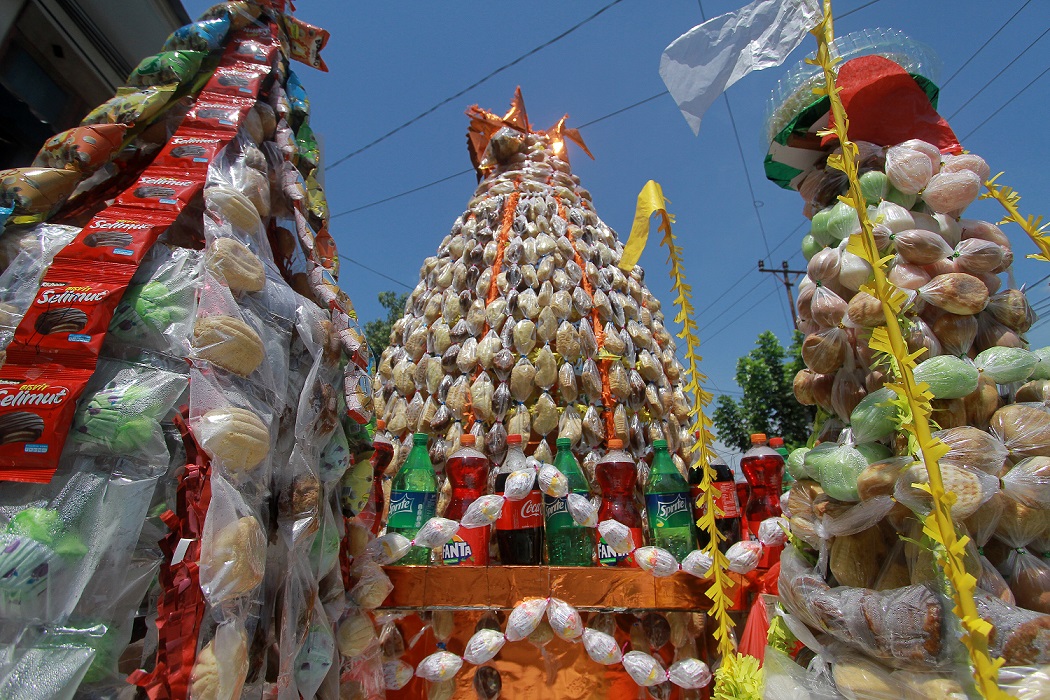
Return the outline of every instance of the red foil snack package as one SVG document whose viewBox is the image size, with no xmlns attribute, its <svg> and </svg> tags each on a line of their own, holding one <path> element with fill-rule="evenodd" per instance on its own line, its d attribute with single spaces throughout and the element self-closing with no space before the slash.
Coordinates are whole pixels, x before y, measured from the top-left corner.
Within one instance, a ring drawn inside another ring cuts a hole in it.
<svg viewBox="0 0 1050 700">
<path fill-rule="evenodd" d="M 227 45 L 224 57 L 228 59 L 233 57 L 237 60 L 269 66 L 273 66 L 280 44 L 275 34 L 276 26 L 270 23 L 262 25 L 249 26 L 234 33 L 232 39 Z"/>
<path fill-rule="evenodd" d="M 221 136 L 203 132 L 199 133 L 191 132 L 187 133 L 180 130 L 168 142 L 154 160 L 153 167 L 162 168 L 194 174 L 206 175 L 208 166 L 226 144 L 227 139 Z"/>
<path fill-rule="evenodd" d="M 151 166 L 145 170 L 136 182 L 116 199 L 116 203 L 121 206 L 146 208 L 154 211 L 165 210 L 178 213 L 203 187 L 202 179 L 180 171 Z"/>
<path fill-rule="evenodd" d="M 184 132 L 193 129 L 210 132 L 232 133 L 238 130 L 245 115 L 256 101 L 254 97 L 238 97 L 203 92 L 184 119 L 179 131 Z"/>
<path fill-rule="evenodd" d="M 90 369 L 71 369 L 55 366 L 23 366 L 8 363 L 0 371 L 0 481 L 49 482 L 55 473 L 79 397 L 93 373 Z"/>
<path fill-rule="evenodd" d="M 61 259 L 106 261 L 134 265 L 141 261 L 157 239 L 175 220 L 177 214 L 171 210 L 152 211 L 114 206 L 107 209 L 94 216 L 71 243 L 62 250 L 57 257 Z"/>
<path fill-rule="evenodd" d="M 210 94 L 221 94 L 237 96 L 254 96 L 259 94 L 263 82 L 271 70 L 268 66 L 238 61 L 233 61 L 232 63 L 218 67 L 204 89 Z"/>
<path fill-rule="evenodd" d="M 72 367 L 93 368 L 114 311 L 136 268 L 127 264 L 57 259 L 45 275 L 35 298 L 16 330 L 14 338 L 8 349 L 8 360 L 16 364 L 33 364 L 43 355 Z"/>
<path fill-rule="evenodd" d="M 121 147 L 128 127 L 123 124 L 98 124 L 75 127 L 58 134 L 47 140 L 33 162 L 35 166 L 54 168 L 64 168 L 88 174 L 93 172 L 110 160 Z"/>
<path fill-rule="evenodd" d="M 290 58 L 328 73 L 328 68 L 319 54 L 328 42 L 330 35 L 328 31 L 318 27 L 313 26 L 294 17 L 285 15 L 282 20 L 290 43 Z"/>
</svg>

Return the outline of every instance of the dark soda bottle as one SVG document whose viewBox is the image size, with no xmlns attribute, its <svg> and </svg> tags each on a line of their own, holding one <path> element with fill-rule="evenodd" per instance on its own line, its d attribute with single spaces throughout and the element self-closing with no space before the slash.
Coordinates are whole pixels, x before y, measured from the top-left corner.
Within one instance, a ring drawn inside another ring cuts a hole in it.
<svg viewBox="0 0 1050 700">
<path fill-rule="evenodd" d="M 543 563 L 544 541 L 542 495 L 535 476 L 531 490 L 525 500 L 505 502 L 500 516 L 496 523 L 496 537 L 502 565 L 537 565 Z M 513 471 L 526 467 L 526 459 L 522 449 L 522 435 L 512 434 L 507 437 L 507 454 L 496 477 L 495 493 L 503 495 L 507 478 Z"/>
<path fill-rule="evenodd" d="M 629 528 L 636 548 L 643 545 L 643 523 L 641 515 L 635 504 L 635 491 L 637 480 L 636 464 L 629 454 L 624 451 L 622 440 L 613 438 L 608 441 L 609 451 L 596 466 L 595 475 L 601 489 L 602 500 L 598 515 L 599 521 L 614 519 Z M 599 563 L 604 566 L 638 567 L 632 555 L 619 555 L 600 538 L 598 549 Z"/>
<path fill-rule="evenodd" d="M 476 437 L 469 432 L 460 437 L 460 448 L 448 458 L 445 469 L 451 490 L 451 498 L 443 517 L 453 520 L 460 520 L 470 505 L 478 498 L 483 495 L 487 485 L 490 466 L 488 458 L 474 448 Z M 489 560 L 489 550 L 490 526 L 472 528 L 460 527 L 450 542 L 446 543 L 443 549 L 443 560 L 445 565 L 486 566 Z"/>
<path fill-rule="evenodd" d="M 749 486 L 749 496 L 744 512 L 750 539 L 757 539 L 758 531 L 762 520 L 782 515 L 780 499 L 785 462 L 782 456 L 766 445 L 766 436 L 762 434 L 751 434 L 752 448 L 741 457 L 741 468 Z M 779 560 L 781 547 L 764 547 L 759 564 L 760 568 L 768 568 Z"/>
<path fill-rule="evenodd" d="M 544 495 L 545 537 L 547 545 L 547 555 L 548 563 L 553 566 L 592 566 L 595 549 L 594 529 L 579 526 L 572 517 L 567 508 L 567 497 L 558 498 Z M 567 438 L 558 438 L 556 444 L 558 449 L 554 464 L 567 477 L 570 492 L 589 497 L 589 486 L 577 460 L 571 450 L 571 440 Z"/>
<path fill-rule="evenodd" d="M 709 462 L 714 472 L 713 483 L 718 491 L 715 495 L 716 505 L 724 514 L 716 517 L 716 526 L 726 539 L 718 547 L 724 552 L 741 537 L 740 521 L 741 511 L 733 472 L 721 457 L 714 455 Z M 703 470 L 699 468 L 689 470 L 690 491 L 695 519 L 699 521 L 704 513 L 704 505 L 700 498 L 702 494 L 700 487 L 703 477 Z M 704 548 L 710 540 L 708 534 L 703 528 L 698 528 L 697 536 L 699 547 Z"/>
<path fill-rule="evenodd" d="M 378 536 L 383 524 L 383 515 L 385 499 L 383 489 L 383 481 L 385 477 L 385 472 L 393 459 L 394 451 L 392 439 L 386 429 L 386 422 L 380 418 L 376 423 L 376 429 L 373 440 L 373 452 L 370 460 L 373 471 L 373 479 L 371 497 L 371 501 L 374 518 L 371 528 L 373 534 Z"/>
</svg>

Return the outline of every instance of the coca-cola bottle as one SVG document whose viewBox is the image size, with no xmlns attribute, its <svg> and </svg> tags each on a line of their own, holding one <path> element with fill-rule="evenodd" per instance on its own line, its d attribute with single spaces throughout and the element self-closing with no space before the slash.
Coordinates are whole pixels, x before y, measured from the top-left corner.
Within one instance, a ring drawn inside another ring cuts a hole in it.
<svg viewBox="0 0 1050 700">
<path fill-rule="evenodd" d="M 724 552 L 734 543 L 740 540 L 740 519 L 741 511 L 733 472 L 722 458 L 714 454 L 710 461 L 710 466 L 714 472 L 713 483 L 718 492 L 714 495 L 716 504 L 722 515 L 716 515 L 716 526 L 726 538 L 718 547 Z M 699 521 L 705 512 L 700 485 L 703 479 L 703 469 L 692 467 L 689 471 L 689 483 L 695 519 Z M 705 528 L 698 528 L 698 544 L 702 549 L 711 541 Z"/>
<path fill-rule="evenodd" d="M 598 515 L 600 521 L 611 519 L 616 520 L 629 528 L 636 548 L 643 545 L 643 523 L 641 515 L 635 503 L 635 492 L 637 480 L 637 467 L 630 455 L 623 450 L 622 440 L 613 438 L 608 441 L 609 452 L 596 464 L 595 475 L 601 489 L 602 500 Z M 601 538 L 599 542 L 598 552 L 600 565 L 607 566 L 638 567 L 632 555 L 619 555 Z"/>
<path fill-rule="evenodd" d="M 749 486 L 749 496 L 744 512 L 750 539 L 757 539 L 758 530 L 763 520 L 782 515 L 780 497 L 785 463 L 782 456 L 766 445 L 766 434 L 751 434 L 752 448 L 745 453 L 741 459 L 741 468 Z M 781 547 L 765 547 L 758 566 L 768 568 L 778 561 Z"/>
<path fill-rule="evenodd" d="M 448 458 L 445 469 L 451 490 L 451 497 L 444 516 L 452 521 L 461 519 L 470 505 L 484 493 L 487 484 L 490 464 L 486 456 L 474 448 L 476 437 L 469 432 L 460 437 L 461 448 Z M 486 566 L 489 560 L 488 546 L 491 527 L 466 528 L 461 526 L 450 542 L 446 543 L 443 549 L 443 560 L 445 565 Z"/>
<path fill-rule="evenodd" d="M 393 459 L 394 451 L 392 439 L 386 429 L 386 421 L 379 418 L 376 422 L 376 429 L 373 440 L 373 451 L 370 461 L 373 471 L 373 480 L 370 501 L 374 516 L 371 530 L 374 535 L 378 535 L 383 525 L 383 515 L 385 499 L 383 489 L 383 482 L 386 470 Z"/>
<path fill-rule="evenodd" d="M 502 565 L 535 565 L 543 563 L 544 537 L 542 495 L 535 475 L 531 490 L 524 500 L 505 502 L 500 516 L 496 523 L 496 537 Z M 496 476 L 495 493 L 503 495 L 507 478 L 514 471 L 525 468 L 526 458 L 522 450 L 522 435 L 512 434 L 507 437 L 507 454 Z"/>
</svg>

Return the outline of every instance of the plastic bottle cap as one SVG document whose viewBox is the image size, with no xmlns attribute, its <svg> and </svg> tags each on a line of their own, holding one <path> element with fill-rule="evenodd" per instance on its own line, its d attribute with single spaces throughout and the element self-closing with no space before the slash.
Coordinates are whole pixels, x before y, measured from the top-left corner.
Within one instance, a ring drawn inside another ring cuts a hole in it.
<svg viewBox="0 0 1050 700">
<path fill-rule="evenodd" d="M 376 422 L 376 430 L 385 430 L 386 428 L 386 421 L 383 419 L 378 419 Z"/>
<path fill-rule="evenodd" d="M 415 433 L 413 436 L 413 445 L 427 445 L 430 436 L 426 433 Z"/>
<path fill-rule="evenodd" d="M 668 444 L 667 440 L 662 439 L 658 439 L 653 442 L 653 449 L 668 449 Z"/>
<path fill-rule="evenodd" d="M 476 436 L 472 433 L 464 433 L 460 438 L 460 442 L 461 446 L 468 447 L 474 447 L 476 440 Z"/>
<path fill-rule="evenodd" d="M 507 445 L 520 445 L 522 442 L 522 435 L 518 434 L 510 434 L 507 438 Z"/>
<path fill-rule="evenodd" d="M 572 443 L 571 438 L 565 437 L 560 437 L 556 439 L 556 445 L 558 448 L 567 447 L 571 447 Z"/>
<path fill-rule="evenodd" d="M 784 441 L 782 437 L 771 437 L 768 444 L 772 447 L 779 447 L 784 445 Z"/>
<path fill-rule="evenodd" d="M 623 448 L 623 441 L 617 438 L 613 438 L 608 440 L 608 446 L 609 450 L 618 450 Z"/>
<path fill-rule="evenodd" d="M 760 433 L 755 433 L 750 436 L 752 445 L 766 442 L 767 438 L 766 434 Z"/>
</svg>

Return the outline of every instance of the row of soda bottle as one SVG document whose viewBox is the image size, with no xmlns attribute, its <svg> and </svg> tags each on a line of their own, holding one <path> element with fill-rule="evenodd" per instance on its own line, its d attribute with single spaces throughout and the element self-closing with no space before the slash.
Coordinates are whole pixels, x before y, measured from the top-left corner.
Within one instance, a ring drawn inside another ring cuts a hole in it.
<svg viewBox="0 0 1050 700">
<path fill-rule="evenodd" d="M 647 544 L 666 549 L 680 561 L 690 552 L 707 544 L 709 537 L 695 526 L 703 507 L 697 505 L 702 474 L 700 469 L 690 469 L 688 482 L 675 467 L 665 440 L 654 441 L 652 463 L 642 485 L 649 536 L 644 535 L 643 518 L 635 502 L 639 468 L 618 439 L 609 439 L 607 454 L 596 464 L 595 477 L 601 493 L 598 520 L 615 519 L 629 528 L 636 546 Z M 631 556 L 619 555 L 597 536 L 595 529 L 578 525 L 568 511 L 565 497 L 554 497 L 541 493 L 536 477 L 526 499 L 506 502 L 494 528 L 500 563 L 507 565 L 536 565 L 545 563 L 558 566 L 637 566 Z M 720 515 L 716 523 L 726 539 L 723 550 L 743 538 L 755 540 L 761 520 L 781 514 L 779 499 L 784 471 L 784 455 L 765 444 L 765 435 L 753 435 L 753 448 L 743 456 L 740 467 L 747 481 L 737 483 L 730 468 L 720 458 L 713 462 Z M 468 433 L 461 437 L 461 447 L 445 462 L 451 497 L 443 517 L 459 521 L 473 501 L 487 493 L 503 494 L 508 475 L 527 466 L 521 435 L 509 435 L 507 455 L 495 471 L 489 459 L 474 447 L 476 438 Z M 438 484 L 427 446 L 428 434 L 416 432 L 408 458 L 392 480 L 386 529 L 412 539 L 423 524 L 437 514 Z M 443 550 L 444 565 L 486 566 L 489 562 L 490 527 L 461 528 Z M 567 438 L 558 438 L 554 466 L 566 476 L 571 491 L 589 498 L 593 493 Z M 383 501 L 381 479 L 393 456 L 391 438 L 380 425 L 376 435 L 372 464 L 375 475 L 373 504 L 376 512 L 376 532 L 380 529 Z M 431 552 L 415 548 L 398 563 L 402 565 L 427 565 Z"/>
</svg>

